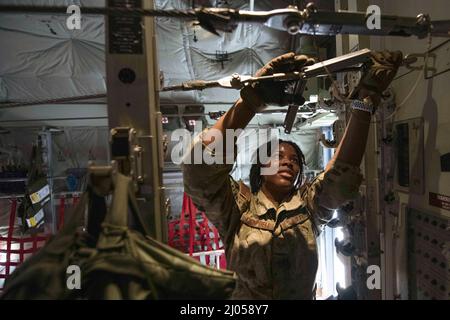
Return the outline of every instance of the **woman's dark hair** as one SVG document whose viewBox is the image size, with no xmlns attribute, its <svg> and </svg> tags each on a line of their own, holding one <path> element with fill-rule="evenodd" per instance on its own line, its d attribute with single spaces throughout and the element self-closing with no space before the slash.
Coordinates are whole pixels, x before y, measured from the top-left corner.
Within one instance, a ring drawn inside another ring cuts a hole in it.
<svg viewBox="0 0 450 320">
<path fill-rule="evenodd" d="M 254 193 L 258 192 L 262 185 L 261 169 L 262 165 L 260 159 L 260 148 L 265 147 L 268 152 L 271 152 L 271 140 L 265 144 L 261 145 L 255 152 L 252 158 L 257 160 L 252 162 L 253 163 L 250 170 L 250 182 L 251 192 Z M 291 141 L 288 141 L 280 139 L 278 141 L 279 145 L 282 143 L 288 144 L 293 147 L 295 151 L 300 162 L 299 164 L 300 168 L 299 176 L 296 181 L 294 187 L 295 190 L 299 188 L 302 182 L 303 168 L 305 164 L 305 158 L 299 146 L 295 143 Z M 271 155 L 266 156 L 272 156 Z"/>
</svg>

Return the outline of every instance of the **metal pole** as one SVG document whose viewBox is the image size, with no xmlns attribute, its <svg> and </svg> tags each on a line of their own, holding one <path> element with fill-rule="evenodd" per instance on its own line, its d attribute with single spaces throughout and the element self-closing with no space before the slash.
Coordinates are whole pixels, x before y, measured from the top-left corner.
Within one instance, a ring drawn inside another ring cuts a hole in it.
<svg viewBox="0 0 450 320">
<path fill-rule="evenodd" d="M 52 145 L 52 133 L 49 131 L 44 131 L 44 135 L 46 143 L 46 147 L 45 149 L 47 154 L 46 158 L 47 162 L 47 180 L 49 185 L 50 195 L 51 219 L 51 224 L 50 226 L 51 234 L 55 234 L 57 231 L 57 227 L 55 207 L 54 194 L 53 196 L 54 179 L 52 179 L 53 175 L 53 168 Z"/>
<path fill-rule="evenodd" d="M 164 160 L 162 138 L 163 133 L 162 124 L 162 115 L 159 104 L 159 88 L 160 80 L 159 67 L 157 59 L 155 18 L 151 17 L 144 17 L 144 24 L 146 27 L 146 32 L 144 32 L 145 49 L 147 57 L 148 91 L 152 93 L 149 97 L 149 105 L 150 109 L 149 120 L 150 134 L 152 137 L 151 150 L 152 160 L 151 158 L 154 196 L 154 213 L 156 238 L 163 242 L 167 242 L 167 217 L 168 213 L 164 205 L 165 201 L 162 172 L 163 172 Z M 145 4 L 145 8 L 154 9 L 154 0 L 149 0 Z"/>
<path fill-rule="evenodd" d="M 142 169 L 137 198 L 146 200 L 138 202 L 140 209 L 145 217 L 145 221 L 155 239 L 163 242 L 167 241 L 167 233 L 166 216 L 163 206 L 162 168 L 163 164 L 162 158 L 161 119 L 161 115 L 159 107 L 159 70 L 156 59 L 156 48 L 154 18 L 150 17 L 122 17 L 110 16 L 105 20 L 106 26 L 106 59 L 108 114 L 109 128 L 134 128 L 137 142 L 142 149 Z M 153 8 L 153 0 L 142 1 L 144 8 Z M 123 1 L 110 1 L 110 5 L 119 4 Z"/>
</svg>

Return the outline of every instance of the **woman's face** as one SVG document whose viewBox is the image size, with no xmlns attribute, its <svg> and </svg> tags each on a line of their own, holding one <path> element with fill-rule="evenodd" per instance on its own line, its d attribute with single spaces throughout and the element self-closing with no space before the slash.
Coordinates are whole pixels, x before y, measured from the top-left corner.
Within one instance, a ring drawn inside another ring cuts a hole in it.
<svg viewBox="0 0 450 320">
<path fill-rule="evenodd" d="M 294 147 L 287 143 L 280 143 L 279 148 L 272 157 L 270 162 L 262 167 L 272 166 L 273 165 L 278 166 L 278 172 L 272 175 L 262 175 L 263 183 L 273 188 L 280 188 L 286 191 L 290 191 L 294 186 L 294 184 L 299 174 L 301 166 L 301 159 L 299 159 L 295 150 Z"/>
</svg>

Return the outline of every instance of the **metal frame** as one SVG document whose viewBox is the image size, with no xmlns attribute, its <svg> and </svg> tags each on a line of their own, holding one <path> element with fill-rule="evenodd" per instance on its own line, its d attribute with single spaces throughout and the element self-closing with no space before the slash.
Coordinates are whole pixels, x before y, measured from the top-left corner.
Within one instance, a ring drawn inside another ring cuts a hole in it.
<svg viewBox="0 0 450 320">
<path fill-rule="evenodd" d="M 107 43 L 106 62 L 108 97 L 108 110 L 109 128 L 127 127 L 135 131 L 135 139 L 142 149 L 143 163 L 143 175 L 138 184 L 138 199 L 145 199 L 139 202 L 140 210 L 148 217 L 147 222 L 154 238 L 163 242 L 167 242 L 167 231 L 164 195 L 162 183 L 162 170 L 163 164 L 161 116 L 159 105 L 159 74 L 157 65 L 154 18 L 142 16 L 129 21 L 131 27 L 136 27 L 133 36 L 137 39 L 142 36 L 142 46 L 136 50 L 131 49 L 127 53 L 127 44 L 114 43 L 115 39 L 110 36 L 118 25 L 117 21 L 113 21 L 114 16 L 106 20 L 106 39 Z M 153 8 L 153 0 L 142 0 L 143 8 Z M 117 52 L 117 48 L 125 48 L 121 53 Z"/>
<path fill-rule="evenodd" d="M 181 10 L 153 10 L 153 5 L 149 8 L 140 8 L 131 3 L 129 6 L 117 8 L 111 7 L 104 8 L 98 7 L 89 7 L 83 8 L 83 14 L 100 14 L 112 16 L 132 17 L 153 16 L 172 17 L 181 19 L 196 20 L 201 27 L 214 34 L 219 35 L 217 30 L 231 32 L 239 22 L 263 23 L 274 29 L 285 31 L 293 35 L 298 34 L 333 35 L 340 34 L 357 34 L 374 35 L 407 36 L 415 35 L 420 38 L 425 37 L 430 30 L 436 36 L 448 37 L 449 20 L 432 21 L 428 15 L 419 14 L 415 17 L 402 17 L 390 15 L 380 15 L 382 29 L 369 29 L 366 24 L 368 17 L 366 12 L 326 11 L 318 10 L 313 3 L 309 3 L 304 10 L 299 10 L 295 5 L 284 9 L 277 9 L 269 11 L 250 11 L 225 8 L 200 8 Z M 18 12 L 41 13 L 66 14 L 67 7 L 4 5 L 0 5 L 0 12 Z M 139 3 L 139 0 L 134 3 Z"/>
</svg>

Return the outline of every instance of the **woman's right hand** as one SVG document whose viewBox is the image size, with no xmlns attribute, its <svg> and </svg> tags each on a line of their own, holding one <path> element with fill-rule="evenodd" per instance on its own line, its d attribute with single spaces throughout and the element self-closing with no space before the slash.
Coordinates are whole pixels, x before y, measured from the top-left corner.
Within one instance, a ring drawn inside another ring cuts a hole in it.
<svg viewBox="0 0 450 320">
<path fill-rule="evenodd" d="M 256 108 L 264 108 L 266 104 L 287 105 L 290 101 L 290 97 L 284 92 L 288 81 L 282 81 L 278 82 L 274 81 L 259 82 L 252 86 L 247 86 L 241 90 L 241 98 Z M 277 57 L 271 60 L 255 73 L 255 77 L 267 76 L 276 73 L 286 73 L 296 71 L 301 71 L 302 68 L 309 65 L 314 64 L 315 60 L 305 55 L 296 55 L 292 52 Z M 295 101 L 299 104 L 303 104 L 304 100 L 301 96 L 301 101 Z"/>
</svg>

